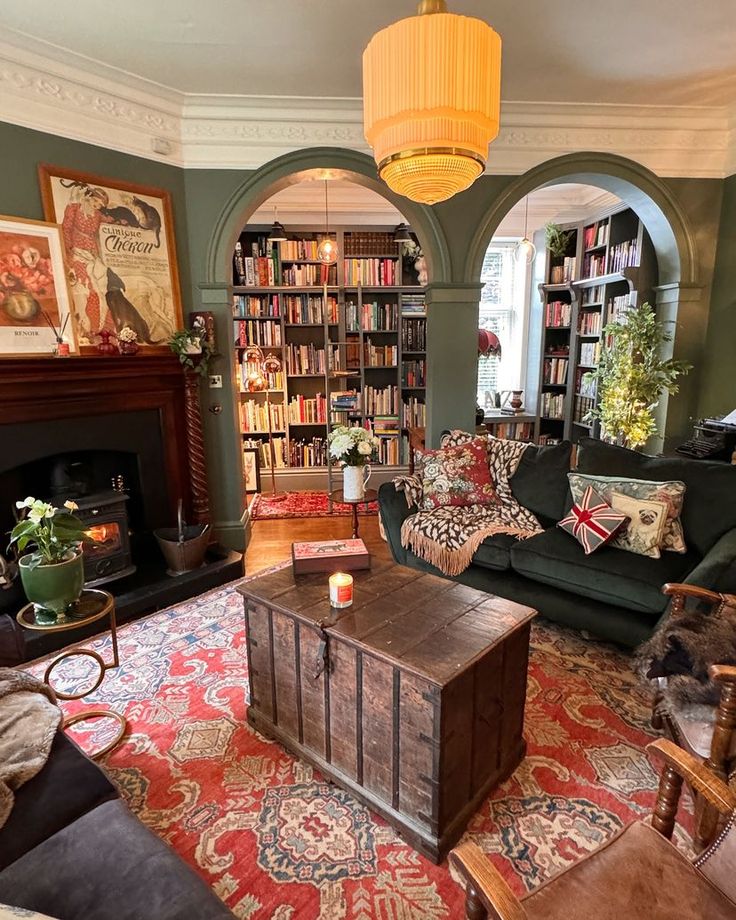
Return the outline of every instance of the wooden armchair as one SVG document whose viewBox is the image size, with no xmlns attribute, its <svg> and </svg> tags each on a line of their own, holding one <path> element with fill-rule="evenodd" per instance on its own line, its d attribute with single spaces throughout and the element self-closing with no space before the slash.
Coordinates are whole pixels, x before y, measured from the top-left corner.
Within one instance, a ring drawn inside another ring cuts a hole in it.
<svg viewBox="0 0 736 920">
<path fill-rule="evenodd" d="M 721 778 L 728 782 L 736 767 L 736 667 L 714 663 L 709 669 L 709 676 L 720 685 L 720 701 L 712 720 L 686 718 L 684 714 L 674 711 L 663 712 L 660 707 L 661 693 L 656 695 L 652 720 L 653 727 L 664 731 L 670 739 L 704 763 Z M 684 614 L 686 599 L 692 598 L 711 607 L 708 616 L 725 604 L 736 606 L 736 596 L 716 593 L 700 587 L 682 584 L 666 584 L 662 591 L 673 598 L 670 609 L 670 620 Z M 704 799 L 696 796 L 697 817 L 694 843 L 699 850 L 712 840 L 717 830 L 718 812 L 709 807 Z"/>
<path fill-rule="evenodd" d="M 700 762 L 669 740 L 661 739 L 649 745 L 648 750 L 665 761 L 651 823 L 634 822 L 594 852 L 519 899 L 477 846 L 470 842 L 461 843 L 450 853 L 450 861 L 466 882 L 466 917 L 470 920 L 640 920 L 734 920 L 736 910 L 736 794 Z M 709 848 L 692 862 L 670 843 L 683 779 L 720 813 L 728 817 L 725 828 Z"/>
</svg>

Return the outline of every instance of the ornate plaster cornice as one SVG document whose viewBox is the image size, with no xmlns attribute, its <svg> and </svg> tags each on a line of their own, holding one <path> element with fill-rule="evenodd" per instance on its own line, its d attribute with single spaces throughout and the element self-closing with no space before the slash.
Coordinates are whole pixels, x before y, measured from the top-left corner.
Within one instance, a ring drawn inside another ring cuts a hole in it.
<svg viewBox="0 0 736 920">
<path fill-rule="evenodd" d="M 368 152 L 362 129 L 362 105 L 359 99 L 290 97 L 207 96 L 184 94 L 62 50 L 13 35 L 13 42 L 0 40 L 0 120 L 189 168 L 257 168 L 276 157 L 304 147 L 338 147 Z M 611 152 L 635 160 L 661 176 L 723 177 L 736 172 L 736 113 L 721 108 L 593 105 L 505 102 L 502 107 L 502 128 L 491 148 L 488 171 L 499 174 L 519 174 L 551 158 L 575 151 Z"/>
</svg>

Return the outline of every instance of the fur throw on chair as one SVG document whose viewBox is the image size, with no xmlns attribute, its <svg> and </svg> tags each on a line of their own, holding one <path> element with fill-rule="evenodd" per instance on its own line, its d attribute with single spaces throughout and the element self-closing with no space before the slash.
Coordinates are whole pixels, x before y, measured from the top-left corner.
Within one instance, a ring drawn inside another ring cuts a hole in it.
<svg viewBox="0 0 736 920">
<path fill-rule="evenodd" d="M 686 612 L 664 619 L 650 639 L 638 648 L 635 654 L 635 668 L 643 679 L 665 678 L 660 684 L 663 694 L 662 706 L 671 712 L 678 712 L 686 718 L 713 721 L 720 696 L 720 685 L 709 677 L 708 669 L 712 664 L 736 665 L 736 596 L 726 595 L 724 602 L 710 613 Z"/>
</svg>

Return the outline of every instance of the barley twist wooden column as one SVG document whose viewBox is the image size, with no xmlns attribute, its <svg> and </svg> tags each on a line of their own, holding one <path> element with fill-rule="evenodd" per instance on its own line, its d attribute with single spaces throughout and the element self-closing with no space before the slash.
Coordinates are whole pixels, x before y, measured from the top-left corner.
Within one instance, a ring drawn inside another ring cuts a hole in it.
<svg viewBox="0 0 736 920">
<path fill-rule="evenodd" d="M 195 371 L 184 371 L 188 462 L 190 473 L 192 502 L 195 524 L 210 523 L 210 513 L 205 451 L 200 399 L 200 377 Z"/>
</svg>

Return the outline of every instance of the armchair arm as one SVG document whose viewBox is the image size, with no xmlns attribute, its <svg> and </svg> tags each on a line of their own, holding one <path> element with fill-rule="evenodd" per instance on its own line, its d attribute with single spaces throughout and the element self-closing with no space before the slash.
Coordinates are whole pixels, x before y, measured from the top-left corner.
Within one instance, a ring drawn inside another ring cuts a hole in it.
<svg viewBox="0 0 736 920">
<path fill-rule="evenodd" d="M 712 679 L 726 684 L 736 682 L 736 666 L 732 666 L 716 664 L 709 667 L 709 674 Z"/>
<path fill-rule="evenodd" d="M 683 579 L 688 585 L 705 587 L 720 593 L 736 594 L 736 529 L 732 529 L 723 534 L 709 550 L 695 568 Z"/>
<path fill-rule="evenodd" d="M 699 586 L 679 583 L 666 583 L 662 589 L 662 593 L 676 597 L 691 597 L 708 602 L 714 605 L 719 603 L 723 600 L 723 595 Z"/>
<path fill-rule="evenodd" d="M 408 507 L 406 498 L 403 492 L 397 490 L 392 482 L 386 482 L 381 485 L 378 491 L 379 512 L 393 558 L 398 564 L 406 564 L 406 551 L 401 544 L 401 528 L 405 519 L 416 510 Z"/>
<path fill-rule="evenodd" d="M 526 920 L 527 916 L 522 904 L 502 877 L 476 844 L 466 841 L 454 848 L 449 855 L 449 860 L 465 880 L 467 887 L 467 916 L 482 918 L 486 916 L 492 920 Z M 478 913 L 482 908 L 487 914 Z"/>
<path fill-rule="evenodd" d="M 682 780 L 686 780 L 691 787 L 700 794 L 722 814 L 729 814 L 736 809 L 736 794 L 717 776 L 695 757 L 667 739 L 659 739 L 646 746 L 650 755 L 661 757 L 665 762 L 665 768 L 660 786 L 660 798 L 667 773 L 674 774 L 678 780 L 678 795 Z M 677 799 L 675 798 L 674 805 L 676 810 Z M 660 803 L 656 804 L 658 811 Z"/>
</svg>

